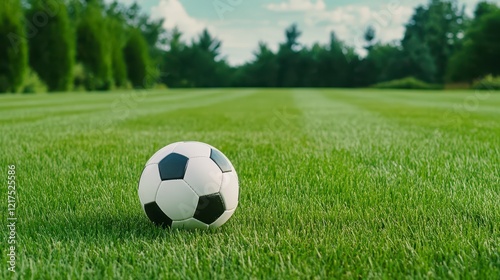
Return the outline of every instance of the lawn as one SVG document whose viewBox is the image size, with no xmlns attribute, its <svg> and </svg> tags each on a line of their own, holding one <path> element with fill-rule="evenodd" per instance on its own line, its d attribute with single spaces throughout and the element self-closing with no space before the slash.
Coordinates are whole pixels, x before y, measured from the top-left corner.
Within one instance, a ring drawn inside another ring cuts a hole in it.
<svg viewBox="0 0 500 280">
<path fill-rule="evenodd" d="M 500 273 L 500 93 L 406 91 L 293 89 L 287 90 L 219 90 L 213 89 L 113 93 L 32 95 L 0 95 L 0 169 L 4 183 L 1 207 L 2 240 L 7 240 L 7 174 L 9 165 L 16 165 L 17 198 L 16 221 L 16 276 L 20 279 L 144 279 L 199 278 L 203 279 L 294 278 L 497 278 Z M 240 205 L 228 224 L 213 232 L 172 231 L 155 227 L 142 211 L 137 194 L 137 184 L 144 164 L 155 151 L 170 143 L 183 140 L 194 140 L 206 142 L 222 150 L 233 162 L 240 178 Z M 8 270 L 8 245 L 3 241 L 1 280 L 13 276 Z"/>
</svg>

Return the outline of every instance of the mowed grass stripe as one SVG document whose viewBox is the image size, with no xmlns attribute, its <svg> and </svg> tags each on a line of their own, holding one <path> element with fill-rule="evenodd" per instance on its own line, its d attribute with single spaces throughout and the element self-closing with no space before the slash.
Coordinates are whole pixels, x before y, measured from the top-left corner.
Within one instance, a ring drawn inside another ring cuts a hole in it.
<svg viewBox="0 0 500 280">
<path fill-rule="evenodd" d="M 70 123 L 72 128 L 78 123 L 87 127 L 93 127 L 105 125 L 110 126 L 114 121 L 127 119 L 143 111 L 147 113 L 152 110 L 162 111 L 175 109 L 184 106 L 191 106 L 192 103 L 200 102 L 202 100 L 212 100 L 217 95 L 222 95 L 223 93 L 215 91 L 209 91 L 202 94 L 184 94 L 181 96 L 176 96 L 172 97 L 168 95 L 160 100 L 156 99 L 151 100 L 145 99 L 133 99 L 130 97 L 124 97 L 124 101 L 117 99 L 116 103 L 109 103 L 101 101 L 102 102 L 92 106 L 83 106 L 88 108 L 86 109 L 77 110 L 82 106 L 78 105 L 72 105 L 68 107 L 62 107 L 49 114 L 47 114 L 42 111 L 37 114 L 32 115 L 27 112 L 19 113 L 22 117 L 6 113 L 3 118 L 9 122 L 17 124 L 16 127 L 23 131 L 30 127 L 47 124 L 51 125 L 57 123 L 59 127 L 69 127 Z M 24 122 L 24 126 L 19 125 Z"/>
<path fill-rule="evenodd" d="M 417 136 L 425 136 L 434 140 L 441 144 L 438 148 L 445 147 L 451 149 L 456 149 L 452 153 L 458 153 L 459 149 L 463 149 L 464 145 L 468 144 L 466 151 L 475 150 L 483 150 L 483 154 L 492 152 L 493 154 L 497 153 L 500 145 L 500 139 L 491 137 L 492 133 L 500 133 L 500 123 L 496 121 L 500 116 L 500 111 L 491 112 L 491 114 L 485 115 L 481 113 L 484 109 L 482 104 L 475 109 L 467 112 L 455 111 L 452 104 L 444 105 L 436 107 L 431 104 L 424 106 L 415 106 L 407 102 L 393 103 L 382 97 L 377 101 L 352 96 L 347 93 L 341 93 L 331 96 L 331 99 L 342 100 L 386 120 L 397 124 L 406 130 L 414 131 Z M 493 96 L 492 99 L 500 99 L 500 96 Z M 491 156 L 492 160 L 498 157 Z M 424 149 L 426 149 L 423 145 L 419 145 Z M 463 96 L 464 100 L 468 96 Z M 420 144 L 416 142 L 413 144 Z"/>
<path fill-rule="evenodd" d="M 438 106 L 444 104 L 456 103 L 460 104 L 465 100 L 471 101 L 475 99 L 485 105 L 500 105 L 500 101 L 498 98 L 498 91 L 484 90 L 458 90 L 440 91 L 418 90 L 407 90 L 389 89 L 385 90 L 379 89 L 337 89 L 336 92 L 348 94 L 352 94 L 354 96 L 364 97 L 366 99 L 377 99 L 377 96 L 383 99 L 393 100 L 398 102 L 407 103 L 413 103 L 410 101 L 415 101 L 415 103 L 426 102 L 433 103 L 432 106 Z M 485 102 L 487 99 L 489 103 Z"/>
<path fill-rule="evenodd" d="M 172 95 L 169 91 L 164 91 L 162 95 L 158 96 L 158 94 L 145 91 L 137 91 L 130 94 L 121 94 L 123 95 L 110 94 L 110 97 L 103 94 L 96 95 L 91 101 L 75 100 L 68 96 L 62 96 L 65 102 L 61 103 L 58 102 L 45 104 L 40 106 L 34 105 L 35 109 L 31 109 L 27 106 L 10 107 L 1 109 L 4 114 L 0 119 L 15 119 L 18 117 L 36 117 L 42 115 L 62 114 L 76 110 L 81 110 L 106 109 L 114 111 L 118 113 L 125 108 L 132 109 L 141 103 L 173 102 L 194 98 L 202 98 L 206 96 L 217 94 L 217 91 L 201 91 L 197 92 L 176 94 Z"/>
<path fill-rule="evenodd" d="M 383 94 L 372 93 L 367 95 L 368 90 L 362 90 L 352 91 L 341 90 L 338 92 L 349 96 L 349 98 L 357 99 L 366 103 L 372 103 L 376 104 L 383 102 L 390 106 L 397 104 L 403 104 L 409 107 L 414 107 L 418 109 L 420 107 L 439 110 L 446 110 L 447 115 L 441 115 L 441 118 L 449 118 L 449 114 L 455 114 L 465 116 L 470 114 L 483 115 L 487 117 L 491 117 L 499 112 L 500 106 L 499 92 L 489 91 L 462 92 L 464 91 L 439 92 L 419 91 L 415 93 L 405 91 L 397 90 L 388 91 Z"/>
<path fill-rule="evenodd" d="M 60 93 L 53 93 L 18 95 L 5 94 L 0 96 L 0 108 L 6 107 L 23 106 L 30 107 L 34 105 L 59 104 L 64 103 L 73 103 L 76 101 L 92 101 L 108 99 L 111 100 L 119 98 L 123 96 L 136 94 L 143 90 L 131 90 L 127 91 L 103 92 L 84 92 L 74 93 L 70 92 Z M 147 90 L 148 96 L 159 95 L 164 95 L 166 90 Z M 193 92 L 193 90 L 177 90 L 176 93 L 189 92 Z"/>
</svg>

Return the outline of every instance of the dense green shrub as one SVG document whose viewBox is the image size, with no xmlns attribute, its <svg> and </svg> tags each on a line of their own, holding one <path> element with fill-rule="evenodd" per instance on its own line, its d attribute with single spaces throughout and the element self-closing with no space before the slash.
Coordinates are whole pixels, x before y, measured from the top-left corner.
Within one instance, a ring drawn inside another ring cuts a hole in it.
<svg viewBox="0 0 500 280">
<path fill-rule="evenodd" d="M 431 84 L 424 82 L 413 77 L 408 77 L 406 78 L 384 82 L 373 85 L 374 88 L 387 89 L 414 89 L 427 90 L 442 89 L 442 85 Z"/>
<path fill-rule="evenodd" d="M 73 74 L 73 90 L 78 91 L 85 91 L 86 89 L 85 87 L 87 83 L 87 74 L 85 70 L 85 68 L 82 63 L 78 63 L 74 65 Z"/>
<path fill-rule="evenodd" d="M 25 94 L 38 93 L 43 93 L 48 91 L 48 87 L 44 82 L 37 74 L 36 72 L 30 69 L 29 69 L 21 87 L 21 92 Z"/>
<path fill-rule="evenodd" d="M 474 81 L 473 87 L 474 89 L 485 90 L 500 90 L 500 76 L 496 77 L 490 75 L 488 76 L 475 82 Z"/>
</svg>

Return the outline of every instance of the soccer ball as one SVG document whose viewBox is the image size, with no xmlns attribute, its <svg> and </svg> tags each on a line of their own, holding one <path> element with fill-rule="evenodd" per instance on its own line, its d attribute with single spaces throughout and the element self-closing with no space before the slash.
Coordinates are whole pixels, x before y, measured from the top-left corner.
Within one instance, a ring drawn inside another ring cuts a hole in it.
<svg viewBox="0 0 500 280">
<path fill-rule="evenodd" d="M 197 142 L 177 142 L 169 145 L 161 149 L 152 156 L 146 164 L 141 176 L 138 189 L 139 199 L 148 218 L 157 225 L 165 227 L 191 229 L 204 229 L 221 227 L 233 214 L 238 204 L 239 193 L 238 176 L 232 164 L 223 153 L 208 144 Z"/>
</svg>

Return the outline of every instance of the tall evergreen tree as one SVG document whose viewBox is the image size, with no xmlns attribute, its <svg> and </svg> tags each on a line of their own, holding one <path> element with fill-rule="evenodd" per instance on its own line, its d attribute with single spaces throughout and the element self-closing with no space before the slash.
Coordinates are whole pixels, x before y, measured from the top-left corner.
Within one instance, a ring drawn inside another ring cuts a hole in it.
<svg viewBox="0 0 500 280">
<path fill-rule="evenodd" d="M 126 22 L 126 9 L 124 5 L 114 1 L 106 8 L 106 19 L 108 32 L 109 36 L 113 77 L 116 86 L 120 88 L 126 86 L 128 82 L 127 72 L 127 67 L 124 55 L 124 49 L 128 38 L 127 33 L 129 29 Z"/>
<path fill-rule="evenodd" d="M 222 43 L 221 41 L 211 35 L 209 31 L 206 29 L 201 32 L 198 38 L 194 41 L 190 50 L 191 54 L 191 57 L 194 61 L 192 69 L 194 74 L 193 78 L 196 82 L 195 85 L 199 87 L 214 87 L 223 82 L 219 77 L 219 68 L 220 64 L 218 62 L 220 56 Z"/>
<path fill-rule="evenodd" d="M 38 32 L 29 39 L 29 61 L 31 67 L 45 83 L 48 87 L 49 91 L 66 91 L 70 89 L 73 81 L 73 72 L 75 53 L 75 40 L 74 33 L 70 25 L 66 6 L 55 0 L 30 0 L 31 7 L 27 13 L 27 18 L 32 19 L 41 14 L 47 18 L 47 24 L 36 26 Z"/>
<path fill-rule="evenodd" d="M 169 34 L 168 45 L 168 50 L 164 53 L 163 57 L 163 61 L 161 65 L 162 73 L 161 82 L 165 83 L 170 87 L 191 87 L 191 81 L 189 80 L 186 72 L 188 71 L 186 64 L 189 59 L 186 51 L 188 47 L 182 39 L 182 32 L 178 28 L 174 28 Z"/>
<path fill-rule="evenodd" d="M 372 61 L 374 68 L 372 69 L 375 79 L 370 84 L 383 82 L 415 75 L 412 68 L 410 66 L 410 61 L 402 51 L 400 46 L 393 44 L 384 44 L 378 43 L 373 45 L 366 59 Z"/>
<path fill-rule="evenodd" d="M 376 33 L 376 31 L 373 26 L 372 27 L 371 25 L 367 27 L 364 34 L 364 39 L 366 43 L 365 48 L 368 52 L 375 43 Z"/>
<path fill-rule="evenodd" d="M 294 24 L 285 30 L 286 41 L 280 45 L 277 57 L 279 67 L 277 77 L 277 86 L 282 87 L 295 87 L 299 85 L 299 75 L 302 74 L 298 72 L 305 69 L 299 69 L 300 54 L 299 53 L 301 46 L 298 40 L 302 34 L 297 25 Z"/>
<path fill-rule="evenodd" d="M 438 65 L 436 61 L 432 55 L 430 47 L 426 44 L 422 44 L 416 37 L 411 37 L 405 42 L 403 54 L 405 59 L 407 63 L 407 76 L 412 76 L 421 80 L 428 82 L 442 82 L 441 78 L 440 78 L 443 74 L 439 72 Z M 446 63 L 442 67 L 446 67 L 448 59 L 446 59 Z"/>
<path fill-rule="evenodd" d="M 27 44 L 25 28 L 23 17 L 23 12 L 20 0 L 2 0 L 0 3 L 0 93 L 5 92 L 14 92 L 18 91 L 22 84 L 27 70 L 28 58 Z"/>
<path fill-rule="evenodd" d="M 475 13 L 476 17 L 467 31 L 464 40 L 464 45 L 462 49 L 452 57 L 448 70 L 448 76 L 451 81 L 464 81 L 471 82 L 475 79 L 477 79 L 489 74 L 500 75 L 500 60 L 499 56 L 500 50 L 500 8 L 493 4 L 485 2 L 480 2 L 477 7 Z"/>
<path fill-rule="evenodd" d="M 107 90 L 113 87 L 112 57 L 111 52 L 111 43 L 109 39 L 109 34 L 106 21 L 101 3 L 99 1 L 89 0 L 81 17 L 79 20 L 77 28 L 77 58 L 84 66 L 88 77 L 86 83 L 87 90 Z"/>
<path fill-rule="evenodd" d="M 149 87 L 151 82 L 148 76 L 148 71 L 150 64 L 150 60 L 148 51 L 148 47 L 147 43 L 142 34 L 140 30 L 136 29 L 131 29 L 129 38 L 125 46 L 124 51 L 124 57 L 127 64 L 127 71 L 129 80 L 135 88 L 145 88 Z"/>
<path fill-rule="evenodd" d="M 128 79 L 128 70 L 127 65 L 124 54 L 126 41 L 126 30 L 124 26 L 119 19 L 111 18 L 108 23 L 108 26 L 110 34 L 111 63 L 112 66 L 113 80 L 117 87 L 123 87 L 127 85 Z"/>
<path fill-rule="evenodd" d="M 312 67 L 311 78 L 311 84 L 308 86 L 323 87 L 342 87 L 348 85 L 348 62 L 345 56 L 343 43 L 338 39 L 333 31 L 330 35 L 330 42 L 327 46 L 315 45 L 311 50 Z"/>
<path fill-rule="evenodd" d="M 258 49 L 255 53 L 255 59 L 251 66 L 250 79 L 254 81 L 247 82 L 252 86 L 259 87 L 277 87 L 277 73 L 279 69 L 279 66 L 277 62 L 276 55 L 264 42 L 260 42 L 258 48 Z"/>
<path fill-rule="evenodd" d="M 406 29 L 402 44 L 405 49 L 409 47 L 415 49 L 415 42 L 421 45 L 425 45 L 422 50 L 417 52 L 427 56 L 425 48 L 427 48 L 432 59 L 433 66 L 428 69 L 435 69 L 435 74 L 429 72 L 422 76 L 433 76 L 432 81 L 443 82 L 445 75 L 449 59 L 460 46 L 461 38 L 465 28 L 465 14 L 464 7 L 460 8 L 456 0 L 430 0 L 428 6 L 420 6 L 416 8 L 414 13 L 408 24 L 406 25 Z"/>
</svg>

